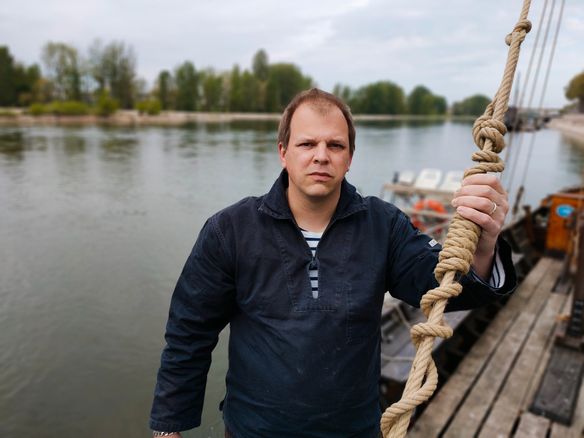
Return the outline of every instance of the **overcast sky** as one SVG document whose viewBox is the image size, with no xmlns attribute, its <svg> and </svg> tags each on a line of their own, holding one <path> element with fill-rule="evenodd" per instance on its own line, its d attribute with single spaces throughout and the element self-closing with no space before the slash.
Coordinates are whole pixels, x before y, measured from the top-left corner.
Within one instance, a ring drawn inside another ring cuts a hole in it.
<svg viewBox="0 0 584 438">
<path fill-rule="evenodd" d="M 0 45 L 7 44 L 16 59 L 27 64 L 40 61 L 41 47 L 48 41 L 60 41 L 76 46 L 83 54 L 94 39 L 99 38 L 103 41 L 121 40 L 135 48 L 138 62 L 138 74 L 151 84 L 161 69 L 171 69 L 186 60 L 192 60 L 197 68 L 212 67 L 225 71 L 236 64 L 249 69 L 252 56 L 260 48 L 265 48 L 271 62 L 294 62 L 322 88 L 329 91 L 338 82 L 354 87 L 378 80 L 392 80 L 408 92 L 418 84 L 426 85 L 435 93 L 445 96 L 450 103 L 476 93 L 492 96 L 500 81 L 507 52 L 503 37 L 515 26 L 523 0 L 293 0 L 239 0 L 168 0 L 164 1 L 142 0 L 20 0 L 13 2 L 2 0 L 4 7 L 0 9 Z M 567 103 L 563 93 L 565 86 L 574 75 L 584 70 L 584 1 L 567 0 L 544 105 L 558 107 Z M 534 26 L 523 46 L 519 70 L 524 83 L 543 5 L 548 2 L 548 11 L 555 0 L 533 0 L 530 18 Z M 548 42 L 552 40 L 561 0 L 557 0 Z M 551 44 L 548 44 L 541 68 L 540 83 L 544 76 Z M 544 20 L 539 45 L 544 38 Z M 538 95 L 532 106 L 539 103 Z"/>
</svg>

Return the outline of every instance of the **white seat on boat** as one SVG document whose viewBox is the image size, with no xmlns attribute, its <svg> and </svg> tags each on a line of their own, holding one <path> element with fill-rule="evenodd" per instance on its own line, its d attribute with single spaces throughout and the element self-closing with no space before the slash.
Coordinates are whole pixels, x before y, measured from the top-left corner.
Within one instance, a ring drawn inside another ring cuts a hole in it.
<svg viewBox="0 0 584 438">
<path fill-rule="evenodd" d="M 460 188 L 463 175 L 463 171 L 449 171 L 445 176 L 443 183 L 440 185 L 439 189 L 444 191 L 453 192 Z"/>
<path fill-rule="evenodd" d="M 442 171 L 438 169 L 423 169 L 419 174 L 414 184 L 415 187 L 425 189 L 436 189 L 438 186 L 442 177 Z"/>
<path fill-rule="evenodd" d="M 407 170 L 399 173 L 397 183 L 399 184 L 406 185 L 410 186 L 413 185 L 415 178 L 415 172 L 413 171 Z"/>
</svg>

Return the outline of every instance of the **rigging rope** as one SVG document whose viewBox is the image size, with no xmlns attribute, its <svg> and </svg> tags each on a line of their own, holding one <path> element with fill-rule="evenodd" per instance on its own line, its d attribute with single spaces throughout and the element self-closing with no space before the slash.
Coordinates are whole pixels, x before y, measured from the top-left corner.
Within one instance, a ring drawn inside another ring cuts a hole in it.
<svg viewBox="0 0 584 438">
<path fill-rule="evenodd" d="M 480 234 L 480 227 L 456 213 L 450 225 L 435 273 L 439 286 L 429 291 L 422 297 L 420 305 L 428 321 L 414 325 L 411 331 L 412 340 L 416 348 L 416 353 L 402 399 L 390 406 L 383 414 L 381 420 L 381 429 L 384 437 L 399 438 L 405 436 L 413 410 L 420 404 L 428 400 L 436 388 L 438 379 L 437 370 L 431 355 L 435 337 L 449 338 L 453 332 L 443 319 L 443 315 L 448 299 L 461 293 L 462 287 L 456 279 L 458 275 L 468 273 Z M 506 113 L 513 80 L 519 56 L 520 45 L 531 28 L 531 24 L 527 19 L 531 0 L 524 0 L 519 20 L 505 41 L 509 48 L 506 64 L 501 84 L 493 100 L 487 107 L 484 114 L 477 119 L 473 127 L 473 138 L 480 151 L 473 154 L 472 160 L 479 163 L 464 172 L 465 177 L 475 174 L 490 172 L 501 172 L 505 166 L 498 155 L 505 146 L 503 135 L 507 131 L 502 119 Z"/>
<path fill-rule="evenodd" d="M 537 63 L 534 79 L 526 108 L 528 109 L 531 107 L 535 92 L 539 79 L 539 74 L 544 56 L 551 25 L 552 17 L 554 12 L 556 1 L 552 0 L 550 11 L 546 25 L 542 44 Z M 515 158 L 510 172 L 508 172 L 509 177 L 507 183 L 507 191 L 511 192 L 514 177 L 516 172 L 516 165 L 519 161 L 520 154 L 522 149 L 524 136 L 520 136 L 520 143 L 516 151 Z"/>
<path fill-rule="evenodd" d="M 510 134 L 507 142 L 507 146 L 504 152 L 503 160 L 507 163 L 509 168 L 502 176 L 502 182 L 504 182 L 508 174 L 513 173 L 521 148 L 523 136 L 519 136 L 519 144 L 516 148 L 514 141 L 517 137 L 515 129 L 518 125 L 520 117 L 520 110 L 523 106 L 523 104 L 530 81 L 533 63 L 535 59 L 536 49 L 537 49 L 543 22 L 547 10 L 548 0 L 545 0 L 536 29 L 534 42 L 530 53 L 526 76 L 524 81 L 524 85 L 520 91 L 520 96 L 516 105 L 517 110 L 512 121 L 512 125 L 513 129 Z M 506 184 L 508 193 L 511 189 L 508 183 Z M 517 149 L 517 153 L 513 152 Z"/>
<path fill-rule="evenodd" d="M 547 88 L 551 67 L 555 53 L 558 37 L 564 10 L 565 0 L 562 0 L 556 26 L 554 37 L 542 88 L 538 110 L 538 117 L 543 118 L 543 102 Z M 518 197 L 515 203 L 518 207 L 521 200 L 521 197 L 525 192 L 524 187 L 534 145 L 536 133 L 533 133 L 528 150 L 528 155 L 526 159 L 520 184 L 521 196 Z M 512 220 L 514 220 L 517 213 L 517 207 L 514 207 Z"/>
</svg>

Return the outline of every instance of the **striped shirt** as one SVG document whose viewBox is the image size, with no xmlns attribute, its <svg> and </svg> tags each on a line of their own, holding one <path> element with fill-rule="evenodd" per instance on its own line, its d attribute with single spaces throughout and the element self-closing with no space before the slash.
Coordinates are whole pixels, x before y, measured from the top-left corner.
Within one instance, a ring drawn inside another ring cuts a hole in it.
<svg viewBox="0 0 584 438">
<path fill-rule="evenodd" d="M 313 259 L 315 258 L 317 246 L 321 238 L 323 233 L 317 233 L 304 230 L 301 230 L 304 237 L 307 243 L 311 250 Z M 309 274 L 311 286 L 312 294 L 313 299 L 317 299 L 319 295 L 318 290 L 318 268 L 312 269 L 311 270 L 309 266 Z"/>
<path fill-rule="evenodd" d="M 505 274 L 502 262 L 497 248 L 491 276 L 488 282 L 486 285 L 495 289 L 501 288 L 505 282 Z M 311 251 L 313 259 L 315 258 L 317 247 L 321 238 L 322 238 L 323 233 L 312 232 L 301 229 L 301 231 Z M 315 268 L 309 267 L 309 275 L 311 286 L 312 295 L 313 299 L 317 299 L 319 295 L 318 282 L 318 269 L 316 264 Z M 472 269 L 470 274 L 475 281 L 485 284 L 485 283 Z M 433 239 L 428 243 L 432 247 L 438 243 Z"/>
</svg>

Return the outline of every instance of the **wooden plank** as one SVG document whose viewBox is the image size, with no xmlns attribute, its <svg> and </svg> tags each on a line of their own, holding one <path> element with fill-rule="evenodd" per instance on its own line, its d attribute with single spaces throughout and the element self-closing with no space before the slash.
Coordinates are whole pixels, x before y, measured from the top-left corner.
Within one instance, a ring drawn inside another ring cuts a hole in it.
<svg viewBox="0 0 584 438">
<path fill-rule="evenodd" d="M 532 298 L 515 318 L 511 326 L 497 347 L 489 362 L 472 388 L 469 394 L 450 425 L 444 436 L 448 438 L 453 437 L 458 437 L 469 434 L 474 436 L 478 432 L 482 422 L 492 405 L 514 363 L 538 316 L 543 309 L 562 266 L 558 262 L 552 265 L 534 291 Z"/>
<path fill-rule="evenodd" d="M 517 430 L 514 436 L 516 438 L 546 438 L 550 425 L 550 420 L 544 417 L 537 416 L 527 412 L 522 415 Z"/>
<path fill-rule="evenodd" d="M 584 380 L 580 388 L 580 394 L 578 397 L 578 402 L 572 423 L 569 427 L 558 423 L 552 423 L 552 426 L 550 438 L 581 438 L 584 434 Z M 572 306 L 571 295 L 566 302 L 563 313 L 569 313 Z M 526 400 L 526 406 L 530 403 L 537 390 L 537 385 L 533 390 L 533 395 L 530 400 Z M 541 374 L 543 375 L 543 370 Z"/>
<path fill-rule="evenodd" d="M 530 383 L 530 387 L 522 404 L 521 411 L 527 411 L 532 402 L 539 387 L 539 384 L 543 376 L 551 355 L 551 351 L 555 340 L 556 333 L 554 333 L 545 348 L 545 351 L 540 361 L 537 366 L 537 370 L 534 377 Z M 569 313 L 571 306 L 571 296 L 569 295 L 564 303 L 559 316 L 557 317 L 561 317 Z"/>
<path fill-rule="evenodd" d="M 457 410 L 480 373 L 489 361 L 490 357 L 516 317 L 532 296 L 534 290 L 553 264 L 553 260 L 543 257 L 531 271 L 505 306 L 499 312 L 486 330 L 460 364 L 456 371 L 431 401 L 429 405 L 410 431 L 409 436 L 423 438 L 437 436 L 441 433 Z"/>
<path fill-rule="evenodd" d="M 584 372 L 584 353 L 561 345 L 553 345 L 551 357 L 535 398 L 530 408 L 531 413 L 548 417 L 552 420 L 566 424 L 571 424 L 576 405 L 578 401 L 579 390 Z"/>
<path fill-rule="evenodd" d="M 530 383 L 537 373 L 537 366 L 540 362 L 545 351 L 545 347 L 553 336 L 556 323 L 556 318 L 568 296 L 561 294 L 552 294 L 545 305 L 544 309 L 538 318 L 502 390 L 498 396 L 492 409 L 488 415 L 487 419 L 481 430 L 479 438 L 487 438 L 497 436 L 508 436 L 511 432 L 517 417 L 519 416 L 524 399 L 530 388 Z"/>
<path fill-rule="evenodd" d="M 568 427 L 558 423 L 552 423 L 551 433 L 550 438 L 581 438 L 584 434 L 584 380 L 581 385 L 577 404 L 572 424 Z"/>
</svg>

